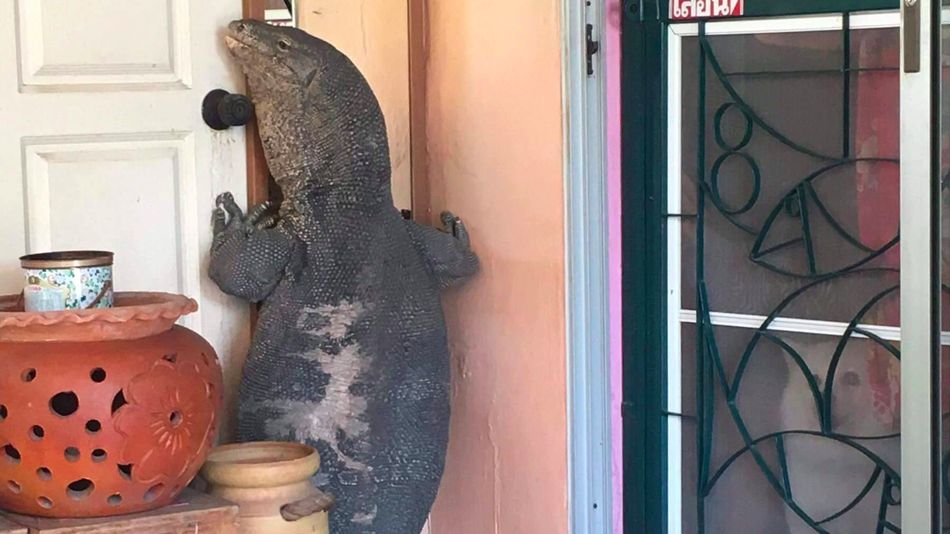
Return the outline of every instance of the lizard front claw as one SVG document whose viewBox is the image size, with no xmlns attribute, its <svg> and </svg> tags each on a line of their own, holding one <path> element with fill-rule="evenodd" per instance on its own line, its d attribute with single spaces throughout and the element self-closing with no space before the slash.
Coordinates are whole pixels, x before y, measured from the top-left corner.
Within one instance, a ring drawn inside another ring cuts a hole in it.
<svg viewBox="0 0 950 534">
<path fill-rule="evenodd" d="M 460 241 L 466 247 L 470 246 L 470 241 L 468 232 L 462 220 L 451 212 L 445 210 L 441 215 L 441 221 L 446 232 L 447 232 Z"/>
<path fill-rule="evenodd" d="M 217 250 L 234 232 L 235 228 L 241 228 L 244 221 L 244 213 L 234 200 L 232 193 L 226 192 L 219 195 L 216 199 L 216 207 L 213 212 L 212 217 L 213 237 L 212 246 L 212 250 Z"/>
<path fill-rule="evenodd" d="M 443 211 L 440 216 L 441 221 L 444 228 L 446 232 L 455 234 L 453 228 L 455 223 L 458 219 L 452 212 L 448 211 Z"/>
<path fill-rule="evenodd" d="M 229 217 L 228 225 L 229 224 L 234 221 L 244 221 L 244 216 L 243 211 L 234 199 L 233 195 L 229 192 L 226 192 L 219 195 L 216 200 L 216 204 L 219 208 L 223 208 L 227 213 Z"/>
<path fill-rule="evenodd" d="M 277 226 L 281 218 L 276 214 L 271 214 L 265 217 L 264 217 L 254 225 L 257 230 L 264 230 L 271 229 Z"/>
<path fill-rule="evenodd" d="M 249 231 L 270 229 L 276 226 L 280 219 L 274 208 L 274 203 L 267 201 L 258 205 L 250 211 L 245 223 Z"/>
<path fill-rule="evenodd" d="M 246 215 L 234 199 L 232 193 L 226 192 L 218 196 L 216 200 L 217 207 L 213 214 L 213 232 L 215 239 L 215 246 L 224 239 L 226 233 L 240 229 L 243 233 L 248 235 L 256 230 L 265 230 L 275 227 L 279 219 L 277 215 L 273 210 L 273 202 L 267 201 L 259 204 L 250 210 Z"/>
<path fill-rule="evenodd" d="M 249 211 L 245 222 L 249 225 L 256 226 L 259 222 L 272 208 L 272 204 L 269 200 L 259 204 Z"/>
<path fill-rule="evenodd" d="M 217 236 L 225 231 L 227 224 L 226 212 L 221 208 L 215 208 L 212 214 L 212 219 L 213 235 Z"/>
</svg>

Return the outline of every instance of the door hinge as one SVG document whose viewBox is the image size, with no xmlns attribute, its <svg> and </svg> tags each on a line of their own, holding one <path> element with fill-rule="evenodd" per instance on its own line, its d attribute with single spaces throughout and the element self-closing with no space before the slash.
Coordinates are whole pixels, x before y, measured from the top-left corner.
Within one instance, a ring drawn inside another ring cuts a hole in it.
<svg viewBox="0 0 950 534">
<path fill-rule="evenodd" d="M 593 24 L 586 24 L 586 53 L 587 75 L 591 77 L 594 73 L 594 67 L 593 58 L 600 50 L 600 42 L 593 39 Z"/>
</svg>

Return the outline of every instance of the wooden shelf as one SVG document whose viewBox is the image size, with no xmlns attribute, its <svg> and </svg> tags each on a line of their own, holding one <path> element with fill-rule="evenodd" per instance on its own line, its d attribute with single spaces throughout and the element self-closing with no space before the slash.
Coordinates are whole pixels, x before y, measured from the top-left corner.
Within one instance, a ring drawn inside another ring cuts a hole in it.
<svg viewBox="0 0 950 534">
<path fill-rule="evenodd" d="M 0 534 L 176 534 L 196 532 L 202 534 L 237 534 L 237 506 L 226 501 L 201 493 L 187 489 L 176 503 L 150 512 L 105 518 L 85 519 L 51 519 L 31 517 L 5 513 L 0 518 Z"/>
<path fill-rule="evenodd" d="M 0 534 L 26 534 L 29 532 L 26 528 L 11 522 L 3 517 L 0 517 Z"/>
</svg>

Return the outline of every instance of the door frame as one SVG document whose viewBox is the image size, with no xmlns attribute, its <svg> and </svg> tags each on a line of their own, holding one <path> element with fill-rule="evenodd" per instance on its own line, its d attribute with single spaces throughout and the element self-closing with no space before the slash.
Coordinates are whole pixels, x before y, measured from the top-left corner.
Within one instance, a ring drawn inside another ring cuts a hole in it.
<svg viewBox="0 0 950 534">
<path fill-rule="evenodd" d="M 667 222 L 681 214 L 667 214 L 668 134 L 669 107 L 667 99 L 668 73 L 668 1 L 626 0 L 623 5 L 621 82 L 622 104 L 622 177 L 621 181 L 622 229 L 623 451 L 623 494 L 624 532 L 632 534 L 641 532 L 668 533 L 667 426 L 667 391 L 668 309 Z M 745 18 L 766 17 L 899 9 L 899 0 L 777 0 L 767 1 L 745 0 Z"/>
<path fill-rule="evenodd" d="M 603 2 L 561 1 L 561 21 L 563 95 L 562 129 L 564 137 L 565 267 L 567 344 L 568 498 L 571 532 L 613 532 L 613 497 L 611 397 L 609 254 L 607 180 L 607 65 L 605 47 L 607 28 L 607 9 Z M 599 52 L 588 55 L 588 31 L 591 40 L 599 43 Z"/>
<path fill-rule="evenodd" d="M 250 121 L 245 126 L 246 143 L 247 189 L 247 209 L 271 199 L 271 178 L 258 128 L 256 116 L 252 114 Z M 262 21 L 266 20 L 267 0 L 241 0 L 243 7 L 243 17 Z M 259 305 L 255 303 L 250 303 L 250 323 L 251 331 L 255 332 L 259 309 Z M 292 16 L 296 27 L 298 0 L 291 0 Z"/>
<path fill-rule="evenodd" d="M 249 206 L 269 200 L 269 185 L 270 176 L 261 142 L 256 120 L 253 116 L 246 126 L 247 164 L 247 193 Z M 243 17 L 259 20 L 265 20 L 266 0 L 243 0 Z M 256 306 L 251 308 L 256 310 Z"/>
<path fill-rule="evenodd" d="M 942 331 L 942 246 L 941 233 L 942 187 L 941 158 L 943 137 L 942 124 L 944 20 L 950 19 L 940 0 L 918 0 L 920 13 L 919 68 L 917 72 L 904 70 L 907 54 L 902 50 L 901 117 L 926 117 L 931 128 L 920 128 L 907 121 L 901 120 L 901 185 L 901 260 L 911 258 L 907 263 L 925 266 L 929 276 L 915 276 L 919 272 L 901 268 L 901 317 L 913 317 L 912 321 L 901 321 L 902 353 L 913 357 L 901 358 L 901 474 L 902 482 L 901 491 L 903 527 L 907 532 L 941 532 L 950 519 L 942 517 L 942 504 L 948 496 L 941 480 L 947 466 L 942 464 L 942 401 L 944 385 L 941 379 Z M 902 39 L 906 47 L 906 26 L 902 25 Z"/>
</svg>

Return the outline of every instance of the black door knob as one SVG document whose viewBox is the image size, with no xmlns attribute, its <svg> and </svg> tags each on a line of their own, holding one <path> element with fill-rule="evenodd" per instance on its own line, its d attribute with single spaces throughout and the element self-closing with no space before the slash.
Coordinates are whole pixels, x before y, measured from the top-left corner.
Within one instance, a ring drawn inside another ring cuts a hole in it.
<svg viewBox="0 0 950 534">
<path fill-rule="evenodd" d="M 249 122 L 253 113 L 253 105 L 247 96 L 239 94 L 234 94 L 222 89 L 216 89 L 209 92 L 204 99 L 202 105 L 202 115 L 206 124 L 214 130 L 224 130 L 233 126 L 243 126 Z"/>
</svg>

